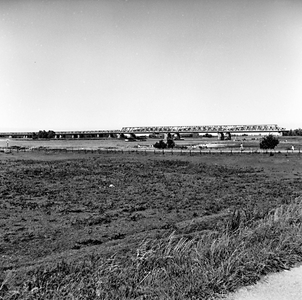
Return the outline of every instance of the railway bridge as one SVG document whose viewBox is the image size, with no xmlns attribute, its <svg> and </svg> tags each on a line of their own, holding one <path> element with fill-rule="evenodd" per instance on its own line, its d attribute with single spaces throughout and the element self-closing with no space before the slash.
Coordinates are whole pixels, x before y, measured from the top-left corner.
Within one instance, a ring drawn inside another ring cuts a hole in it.
<svg viewBox="0 0 302 300">
<path fill-rule="evenodd" d="M 116 138 L 135 137 L 143 135 L 148 136 L 160 134 L 173 134 L 180 138 L 181 134 L 218 134 L 218 139 L 230 139 L 232 134 L 273 134 L 281 134 L 287 130 L 275 124 L 263 124 L 261 125 L 213 125 L 191 126 L 161 126 L 139 127 L 124 127 L 119 130 L 104 130 L 82 131 L 59 131 L 55 132 L 54 139 L 62 139 L 105 138 Z M 0 138 L 34 138 L 34 133 L 32 132 L 0 132 Z"/>
</svg>

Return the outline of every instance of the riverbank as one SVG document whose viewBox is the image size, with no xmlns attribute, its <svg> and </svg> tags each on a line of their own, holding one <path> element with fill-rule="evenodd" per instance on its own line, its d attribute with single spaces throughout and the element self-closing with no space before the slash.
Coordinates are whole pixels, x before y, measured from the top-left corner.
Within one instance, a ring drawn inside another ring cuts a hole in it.
<svg viewBox="0 0 302 300">
<path fill-rule="evenodd" d="M 255 282 L 264 274 L 292 266 L 302 257 L 299 237 L 301 210 L 297 199 L 301 193 L 302 163 L 299 155 L 195 155 L 147 155 L 143 152 L 100 152 L 33 151 L 27 152 L 0 153 L 1 170 L 0 227 L 2 255 L 0 259 L 2 290 L 5 300 L 17 292 L 15 299 L 30 299 L 34 294 L 42 298 L 53 297 L 62 298 L 66 293 L 75 297 L 122 299 L 156 299 L 165 295 L 166 299 L 190 299 L 194 296 L 206 299 L 232 291 L 240 286 Z"/>
</svg>

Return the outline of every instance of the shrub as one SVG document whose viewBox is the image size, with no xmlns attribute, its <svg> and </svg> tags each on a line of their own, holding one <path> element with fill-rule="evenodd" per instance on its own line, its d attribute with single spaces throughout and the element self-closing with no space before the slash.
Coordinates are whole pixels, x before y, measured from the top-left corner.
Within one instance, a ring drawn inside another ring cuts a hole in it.
<svg viewBox="0 0 302 300">
<path fill-rule="evenodd" d="M 260 143 L 260 149 L 274 149 L 279 143 L 278 137 L 277 139 L 276 137 L 272 135 L 267 135 L 269 136 L 264 137 Z"/>
<path fill-rule="evenodd" d="M 174 143 L 173 139 L 169 139 L 167 142 L 167 148 L 172 148 L 172 150 L 175 146 L 175 141 Z"/>
<path fill-rule="evenodd" d="M 162 140 L 160 140 L 160 141 L 155 143 L 154 146 L 154 147 L 159 149 L 163 149 L 167 148 L 167 144 Z"/>
</svg>

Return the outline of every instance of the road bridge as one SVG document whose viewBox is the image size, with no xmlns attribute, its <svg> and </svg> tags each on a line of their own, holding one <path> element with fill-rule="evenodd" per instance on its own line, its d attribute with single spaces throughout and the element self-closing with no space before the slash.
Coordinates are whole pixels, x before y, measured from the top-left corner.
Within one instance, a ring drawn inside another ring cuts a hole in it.
<svg viewBox="0 0 302 300">
<path fill-rule="evenodd" d="M 269 134 L 278 133 L 280 135 L 287 130 L 275 124 L 264 124 L 260 125 L 213 125 L 191 126 L 160 126 L 138 127 L 124 127 L 120 130 L 104 130 L 82 131 L 59 131 L 55 132 L 55 139 L 70 139 L 93 138 L 118 138 L 128 136 L 144 135 L 161 134 L 175 134 L 179 136 L 182 134 L 207 134 L 218 134 L 220 139 L 224 139 L 224 137 L 230 138 L 232 134 L 258 133 Z M 33 138 L 34 134 L 33 132 L 0 132 L 0 138 Z"/>
</svg>

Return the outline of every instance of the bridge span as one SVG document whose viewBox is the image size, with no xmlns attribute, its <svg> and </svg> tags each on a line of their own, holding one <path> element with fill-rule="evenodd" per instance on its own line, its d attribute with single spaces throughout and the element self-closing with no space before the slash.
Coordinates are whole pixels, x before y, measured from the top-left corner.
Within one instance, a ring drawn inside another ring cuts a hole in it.
<svg viewBox="0 0 302 300">
<path fill-rule="evenodd" d="M 54 138 L 59 139 L 69 139 L 92 138 L 104 138 L 115 137 L 119 138 L 128 135 L 134 137 L 137 135 L 141 135 L 168 134 L 176 134 L 179 138 L 181 134 L 218 134 L 219 139 L 224 139 L 224 137 L 230 138 L 232 134 L 242 134 L 246 133 L 265 134 L 281 134 L 287 130 L 275 124 L 263 124 L 261 125 L 213 125 L 191 126 L 161 126 L 139 127 L 124 127 L 120 130 L 104 130 L 82 131 L 57 131 Z M 33 132 L 0 132 L 0 138 L 33 138 L 34 134 Z"/>
<path fill-rule="evenodd" d="M 123 127 L 121 131 L 124 133 L 150 133 L 148 134 L 157 133 L 205 133 L 234 132 L 242 133 L 249 132 L 283 132 L 287 129 L 282 128 L 275 124 L 265 124 L 263 125 L 214 125 L 192 126 L 171 126 L 149 127 Z"/>
</svg>

